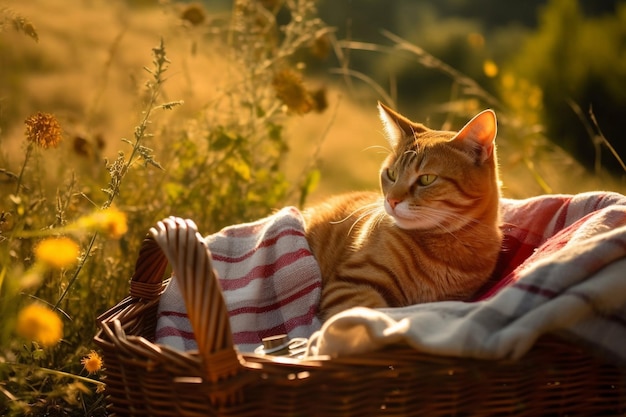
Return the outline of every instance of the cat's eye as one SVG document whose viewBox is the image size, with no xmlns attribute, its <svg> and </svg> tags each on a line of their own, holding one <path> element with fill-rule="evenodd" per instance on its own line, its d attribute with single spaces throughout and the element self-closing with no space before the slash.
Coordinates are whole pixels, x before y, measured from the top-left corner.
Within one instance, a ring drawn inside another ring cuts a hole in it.
<svg viewBox="0 0 626 417">
<path fill-rule="evenodd" d="M 397 172 L 395 169 L 391 168 L 387 168 L 386 170 L 386 174 L 390 181 L 396 181 L 397 177 Z"/>
<path fill-rule="evenodd" d="M 438 178 L 437 175 L 429 174 L 425 174 L 418 177 L 418 184 L 422 186 L 427 186 L 431 184 Z"/>
</svg>

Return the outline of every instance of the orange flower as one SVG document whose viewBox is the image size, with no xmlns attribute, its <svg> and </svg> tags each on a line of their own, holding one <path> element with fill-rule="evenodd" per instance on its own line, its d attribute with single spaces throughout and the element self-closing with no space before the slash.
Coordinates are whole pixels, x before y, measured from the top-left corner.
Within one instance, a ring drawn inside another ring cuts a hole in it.
<svg viewBox="0 0 626 417">
<path fill-rule="evenodd" d="M 60 142 L 62 137 L 60 125 L 54 115 L 46 113 L 39 112 L 25 119 L 26 129 L 25 134 L 28 141 L 37 145 L 42 148 L 56 147 Z"/>
<path fill-rule="evenodd" d="M 97 372 L 102 369 L 103 364 L 103 360 L 99 354 L 96 351 L 92 350 L 87 356 L 81 359 L 81 363 L 86 371 L 91 375 Z"/>
</svg>

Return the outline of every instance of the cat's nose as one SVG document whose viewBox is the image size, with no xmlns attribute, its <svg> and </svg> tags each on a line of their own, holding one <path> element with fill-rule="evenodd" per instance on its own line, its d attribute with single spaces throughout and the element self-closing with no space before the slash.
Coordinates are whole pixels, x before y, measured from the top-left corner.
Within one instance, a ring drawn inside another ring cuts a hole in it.
<svg viewBox="0 0 626 417">
<path fill-rule="evenodd" d="M 387 197 L 387 201 L 393 210 L 394 208 L 395 210 L 396 206 L 402 201 L 400 199 L 388 198 Z"/>
</svg>

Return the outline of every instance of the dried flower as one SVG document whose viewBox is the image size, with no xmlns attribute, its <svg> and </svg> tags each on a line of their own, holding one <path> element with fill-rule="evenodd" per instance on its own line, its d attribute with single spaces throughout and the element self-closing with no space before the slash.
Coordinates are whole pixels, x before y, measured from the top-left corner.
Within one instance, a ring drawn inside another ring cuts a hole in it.
<svg viewBox="0 0 626 417">
<path fill-rule="evenodd" d="M 114 207 L 111 207 L 97 212 L 82 218 L 78 222 L 79 227 L 97 231 L 105 234 L 110 238 L 118 239 L 128 231 L 126 214 Z"/>
<path fill-rule="evenodd" d="M 297 72 L 291 69 L 284 69 L 275 74 L 272 84 L 275 90 L 277 97 L 292 111 L 299 114 L 303 114 L 312 110 L 313 104 L 311 96 L 304 86 L 301 75 Z"/>
<path fill-rule="evenodd" d="M 71 239 L 66 237 L 56 237 L 54 238 L 48 238 L 38 243 L 35 249 L 35 256 L 39 262 L 40 261 L 52 268 L 60 269 L 68 267 L 76 263 L 79 253 L 79 245 Z"/>
<path fill-rule="evenodd" d="M 92 146 L 88 140 L 81 136 L 77 135 L 72 140 L 72 146 L 75 153 L 80 156 L 88 158 L 92 157 Z"/>
<path fill-rule="evenodd" d="M 203 23 L 206 18 L 206 14 L 201 4 L 195 3 L 191 3 L 186 6 L 181 13 L 180 18 L 184 21 L 189 23 L 193 26 L 197 26 Z"/>
<path fill-rule="evenodd" d="M 57 147 L 62 137 L 60 125 L 54 115 L 46 113 L 39 112 L 25 119 L 26 129 L 25 134 L 28 141 L 42 148 Z"/>
<path fill-rule="evenodd" d="M 331 40 L 327 33 L 322 35 L 318 37 L 314 40 L 310 46 L 310 50 L 312 55 L 318 59 L 323 60 L 327 59 L 332 49 Z"/>
<path fill-rule="evenodd" d="M 316 112 L 320 113 L 324 111 L 328 108 L 328 101 L 326 88 L 322 87 L 315 90 L 310 91 L 309 93 L 312 99 L 313 108 Z"/>
<path fill-rule="evenodd" d="M 103 359 L 96 351 L 92 350 L 87 356 L 81 359 L 81 363 L 86 371 L 91 375 L 97 372 L 102 369 L 103 363 Z"/>
<path fill-rule="evenodd" d="M 20 311 L 18 315 L 16 329 L 18 334 L 29 340 L 38 342 L 45 347 L 50 347 L 55 345 L 61 340 L 63 333 L 63 324 L 59 316 L 53 311 L 39 304 L 31 304 Z"/>
</svg>

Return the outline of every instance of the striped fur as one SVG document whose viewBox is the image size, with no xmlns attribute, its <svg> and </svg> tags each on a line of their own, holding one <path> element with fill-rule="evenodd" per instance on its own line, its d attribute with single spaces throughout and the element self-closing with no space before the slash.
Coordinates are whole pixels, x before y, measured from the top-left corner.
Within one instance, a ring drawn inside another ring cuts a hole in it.
<svg viewBox="0 0 626 417">
<path fill-rule="evenodd" d="M 499 185 L 494 144 L 496 133 L 495 114 L 489 110 L 480 113 L 458 132 L 439 131 L 414 123 L 380 103 L 380 114 L 392 151 L 382 165 L 380 175 L 382 193 L 360 192 L 335 197 L 317 206 L 311 207 L 304 213 L 307 239 L 322 271 L 322 289 L 320 312 L 322 320 L 351 307 L 360 306 L 375 308 L 404 306 L 418 303 L 443 300 L 462 300 L 470 298 L 490 276 L 495 266 L 502 241 L 499 210 Z"/>
</svg>

